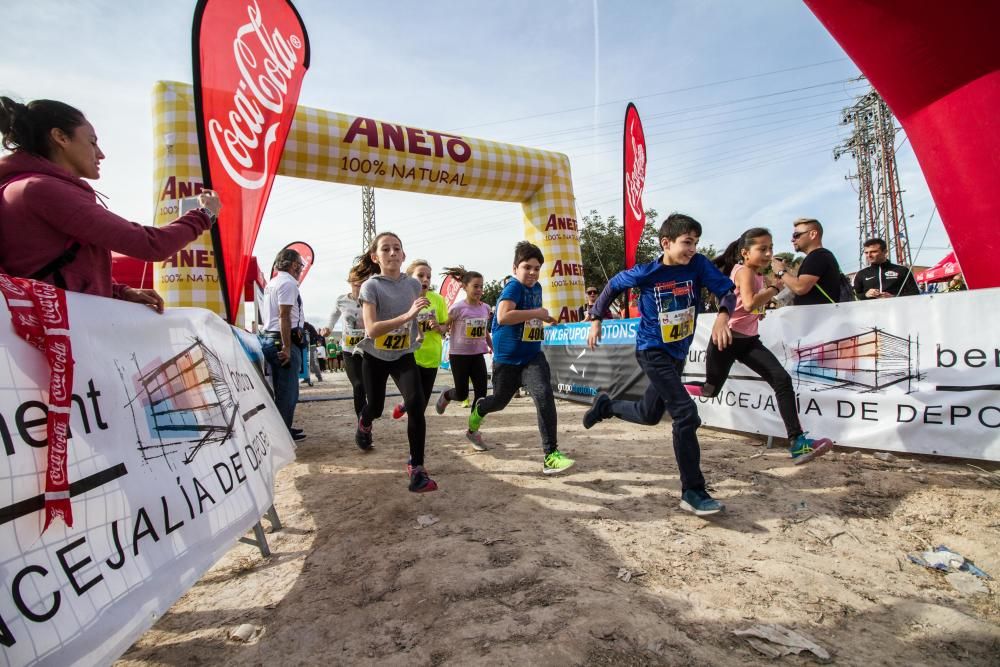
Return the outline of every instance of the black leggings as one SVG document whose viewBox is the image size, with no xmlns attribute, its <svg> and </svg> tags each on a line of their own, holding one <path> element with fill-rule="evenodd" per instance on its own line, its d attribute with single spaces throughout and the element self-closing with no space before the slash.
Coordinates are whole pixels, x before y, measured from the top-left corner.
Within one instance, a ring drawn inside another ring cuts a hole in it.
<svg viewBox="0 0 1000 667">
<path fill-rule="evenodd" d="M 383 361 L 368 354 L 364 355 L 362 374 L 367 401 L 361 411 L 360 420 L 365 427 L 370 427 L 373 421 L 381 416 L 384 408 L 387 379 L 391 376 L 403 397 L 403 401 L 408 415 L 407 426 L 407 434 L 410 452 L 410 463 L 415 466 L 423 465 L 426 428 L 424 409 L 426 405 L 419 371 L 412 352 L 394 361 Z"/>
<path fill-rule="evenodd" d="M 354 408 L 356 415 L 360 416 L 361 411 L 365 404 L 365 393 L 363 381 L 363 354 L 359 354 L 349 353 L 344 360 L 346 374 L 348 379 L 352 386 Z"/>
<path fill-rule="evenodd" d="M 422 367 L 418 365 L 418 370 L 420 375 L 420 379 L 424 395 L 423 407 L 426 409 L 434 389 L 434 384 L 438 371 L 438 367 L 430 368 Z M 406 411 L 409 415 L 409 410 Z"/>
<path fill-rule="evenodd" d="M 713 342 L 709 342 L 706 360 L 706 380 L 701 395 L 710 398 L 716 396 L 728 377 L 733 363 L 738 360 L 759 375 L 771 386 L 775 393 L 780 414 L 786 428 L 789 439 L 793 439 L 803 432 L 797 414 L 794 389 L 790 377 L 771 351 L 764 347 L 758 336 L 748 337 L 733 337 L 731 345 L 720 351 Z"/>
<path fill-rule="evenodd" d="M 480 398 L 486 396 L 488 380 L 485 355 L 481 354 L 460 355 L 454 354 L 449 357 L 455 386 L 445 392 L 449 401 L 465 401 L 468 397 L 469 380 L 472 379 L 474 396 L 473 404 Z"/>
<path fill-rule="evenodd" d="M 503 410 L 521 386 L 526 387 L 536 406 L 538 427 L 544 452 L 548 455 L 557 449 L 557 415 L 551 383 L 551 373 L 544 353 L 539 352 L 533 360 L 524 365 L 508 365 L 495 363 L 493 374 L 493 394 L 484 398 L 478 402 L 478 413 L 482 416 Z"/>
</svg>

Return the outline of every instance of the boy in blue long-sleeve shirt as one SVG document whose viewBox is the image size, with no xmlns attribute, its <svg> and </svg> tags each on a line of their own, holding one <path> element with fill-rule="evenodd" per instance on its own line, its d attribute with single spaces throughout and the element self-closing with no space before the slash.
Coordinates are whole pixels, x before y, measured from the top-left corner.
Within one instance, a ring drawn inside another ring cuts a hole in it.
<svg viewBox="0 0 1000 667">
<path fill-rule="evenodd" d="M 598 422 L 613 416 L 637 424 L 656 425 L 666 410 L 672 417 L 673 445 L 682 484 L 681 508 L 697 515 L 713 514 L 724 509 L 724 505 L 709 496 L 700 466 L 700 450 L 696 432 L 701 423 L 695 404 L 682 383 L 683 368 L 694 332 L 701 291 L 703 286 L 720 298 L 720 310 L 712 330 L 712 339 L 721 350 L 733 340 L 728 325 L 729 314 L 735 309 L 734 284 L 703 255 L 697 253 L 697 245 L 702 232 L 701 224 L 686 214 L 673 213 L 660 226 L 659 241 L 664 254 L 654 261 L 619 273 L 612 278 L 590 310 L 592 322 L 587 345 L 594 350 L 601 337 L 601 315 L 619 293 L 633 287 L 640 288 L 639 309 L 641 318 L 636 337 L 636 357 L 650 384 L 640 401 L 613 400 L 605 393 L 599 393 L 583 419 L 583 426 L 588 429 Z"/>
</svg>

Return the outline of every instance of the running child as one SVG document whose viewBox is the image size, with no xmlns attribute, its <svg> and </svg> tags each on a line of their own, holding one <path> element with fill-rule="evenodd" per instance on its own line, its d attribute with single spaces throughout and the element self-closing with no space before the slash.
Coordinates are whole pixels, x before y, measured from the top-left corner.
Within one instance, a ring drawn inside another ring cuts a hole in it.
<svg viewBox="0 0 1000 667">
<path fill-rule="evenodd" d="M 414 353 L 417 365 L 419 369 L 424 396 L 424 411 L 431 397 L 437 373 L 441 363 L 443 350 L 443 335 L 447 330 L 446 324 L 448 310 L 446 300 L 431 288 L 432 269 L 426 260 L 418 259 L 410 263 L 406 270 L 406 274 L 417 279 L 421 285 L 421 295 L 431 304 L 420 312 L 417 319 L 419 334 L 418 346 Z M 394 419 L 400 419 L 407 411 L 404 403 L 399 403 L 394 408 L 392 415 Z"/>
<path fill-rule="evenodd" d="M 590 310 L 592 320 L 587 345 L 594 350 L 601 337 L 602 315 L 617 295 L 630 288 L 638 287 L 640 319 L 636 337 L 636 358 L 650 383 L 642 399 L 638 401 L 612 400 L 607 393 L 599 393 L 583 418 L 583 426 L 588 429 L 604 419 L 615 417 L 637 424 L 656 425 L 667 410 L 672 418 L 673 447 L 680 475 L 682 491 L 680 508 L 698 515 L 714 514 L 724 509 L 724 505 L 710 496 L 700 466 L 700 449 L 696 432 L 701 423 L 694 400 L 688 394 L 681 379 L 684 365 L 695 329 L 701 291 L 703 286 L 720 298 L 720 311 L 712 331 L 712 339 L 724 350 L 732 337 L 727 323 L 735 302 L 732 281 L 721 273 L 704 255 L 697 253 L 697 245 L 702 232 L 701 224 L 686 214 L 673 213 L 661 224 L 658 241 L 664 253 L 653 261 L 619 273 L 610 280 Z"/>
<path fill-rule="evenodd" d="M 733 339 L 731 345 L 722 350 L 711 341 L 707 349 L 705 383 L 687 383 L 689 394 L 711 398 L 718 394 L 729 375 L 733 362 L 739 361 L 762 377 L 774 390 L 780 414 L 788 435 L 789 449 L 794 465 L 805 463 L 829 451 L 833 443 L 828 438 L 808 439 L 802 428 L 797 414 L 795 396 L 791 378 L 771 351 L 762 344 L 758 332 L 759 321 L 764 317 L 766 304 L 783 288 L 779 279 L 768 283 L 762 273 L 770 264 L 773 252 L 772 235 L 765 228 L 750 228 L 728 246 L 722 255 L 713 260 L 714 264 L 735 283 L 737 302 L 728 323 Z"/>
<path fill-rule="evenodd" d="M 331 332 L 328 338 L 329 344 L 334 346 L 330 353 L 334 359 L 342 360 L 347 377 L 352 387 L 354 410 L 358 418 L 366 401 L 362 374 L 363 360 L 363 351 L 356 346 L 365 338 L 364 318 L 359 298 L 361 285 L 371 276 L 370 270 L 356 266 L 349 271 L 348 280 L 352 290 L 348 293 L 338 296 L 334 310 L 331 314 L 328 326 Z M 338 344 L 332 332 L 335 325 L 343 317 L 342 343 Z"/>
<path fill-rule="evenodd" d="M 450 401 L 467 401 L 469 392 L 469 380 L 473 383 L 474 402 L 487 395 L 487 371 L 485 355 L 492 350 L 492 337 L 488 329 L 490 318 L 490 307 L 481 301 L 483 290 L 483 275 L 475 271 L 466 271 L 463 266 L 445 268 L 444 276 L 450 276 L 461 283 L 467 298 L 455 304 L 448 312 L 448 324 L 450 335 L 449 360 L 455 385 L 442 393 L 436 403 L 437 414 L 443 414 Z M 488 450 L 479 431 L 467 430 L 466 437 L 477 451 Z"/>
<path fill-rule="evenodd" d="M 554 398 L 550 382 L 550 370 L 541 348 L 543 337 L 543 323 L 556 321 L 542 305 L 542 287 L 537 283 L 544 256 L 538 247 L 526 241 L 516 244 L 513 264 L 514 276 L 505 286 L 498 299 L 496 314 L 492 324 L 492 340 L 494 345 L 493 394 L 482 398 L 475 402 L 468 421 L 468 432 L 478 433 L 483 418 L 490 413 L 503 410 L 522 385 L 528 389 L 535 403 L 544 456 L 542 472 L 546 474 L 554 474 L 568 469 L 575 462 L 558 451 L 557 443 L 557 418 Z"/>
<path fill-rule="evenodd" d="M 405 255 L 399 237 L 392 233 L 384 232 L 377 236 L 355 269 L 370 271 L 372 275 L 361 287 L 359 295 L 361 303 L 366 335 L 356 346 L 364 352 L 362 372 L 366 401 L 360 412 L 356 434 L 356 444 L 364 451 L 372 450 L 372 423 L 383 413 L 387 380 L 391 376 L 403 397 L 409 416 L 407 428 L 410 456 L 407 466 L 410 492 L 420 493 L 438 490 L 437 484 L 427 475 L 424 466 L 426 427 L 424 415 L 425 401 L 419 370 L 413 354 L 417 344 L 417 316 L 431 302 L 420 295 L 421 283 L 400 271 Z"/>
</svg>

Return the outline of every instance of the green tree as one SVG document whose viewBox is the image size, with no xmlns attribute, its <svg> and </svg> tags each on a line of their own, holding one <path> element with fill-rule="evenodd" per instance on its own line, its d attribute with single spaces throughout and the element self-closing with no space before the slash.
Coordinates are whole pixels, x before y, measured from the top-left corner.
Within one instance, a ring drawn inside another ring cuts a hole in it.
<svg viewBox="0 0 1000 667">
<path fill-rule="evenodd" d="M 582 220 L 580 239 L 584 273 L 586 284 L 601 289 L 612 276 L 625 268 L 624 237 L 624 226 L 614 215 L 604 218 L 597 209 L 592 209 Z M 656 221 L 658 214 L 655 209 L 649 209 L 645 212 L 646 222 L 637 250 L 637 264 L 653 260 L 659 253 Z"/>
<path fill-rule="evenodd" d="M 482 301 L 488 304 L 492 307 L 496 307 L 497 300 L 502 291 L 503 287 L 502 281 L 496 280 L 492 280 L 484 283 L 483 290 Z"/>
</svg>

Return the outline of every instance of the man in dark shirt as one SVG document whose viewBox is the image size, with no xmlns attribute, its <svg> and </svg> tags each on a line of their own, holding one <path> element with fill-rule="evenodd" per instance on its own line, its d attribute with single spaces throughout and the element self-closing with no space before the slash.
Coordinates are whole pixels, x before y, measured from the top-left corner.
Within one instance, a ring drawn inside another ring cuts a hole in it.
<svg viewBox="0 0 1000 667">
<path fill-rule="evenodd" d="M 822 247 L 823 228 L 819 220 L 808 218 L 800 218 L 793 223 L 792 245 L 795 250 L 807 254 L 796 274 L 791 273 L 783 260 L 778 258 L 772 259 L 772 270 L 794 294 L 793 305 L 815 305 L 836 302 L 840 294 L 840 267 L 833 253 Z M 826 292 L 829 298 L 822 293 L 819 288 Z"/>
<path fill-rule="evenodd" d="M 919 290 L 911 271 L 905 267 L 888 262 L 886 242 L 879 238 L 872 238 L 864 241 L 863 248 L 869 266 L 859 271 L 855 276 L 853 288 L 858 298 L 862 300 L 918 295 Z"/>
</svg>

